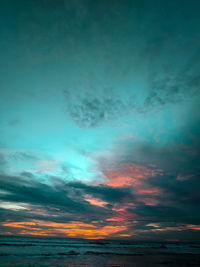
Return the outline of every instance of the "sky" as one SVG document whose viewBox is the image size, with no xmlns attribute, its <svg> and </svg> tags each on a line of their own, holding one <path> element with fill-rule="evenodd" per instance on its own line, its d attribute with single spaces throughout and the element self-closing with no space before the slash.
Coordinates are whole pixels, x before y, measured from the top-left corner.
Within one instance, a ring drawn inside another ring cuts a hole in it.
<svg viewBox="0 0 200 267">
<path fill-rule="evenodd" d="M 199 109 L 200 97 L 200 1 L 192 0 L 56 0 L 9 0 L 0 2 L 0 115 L 0 235 L 43 236 L 51 236 L 71 238 L 185 241 L 200 241 L 200 113 Z"/>
</svg>

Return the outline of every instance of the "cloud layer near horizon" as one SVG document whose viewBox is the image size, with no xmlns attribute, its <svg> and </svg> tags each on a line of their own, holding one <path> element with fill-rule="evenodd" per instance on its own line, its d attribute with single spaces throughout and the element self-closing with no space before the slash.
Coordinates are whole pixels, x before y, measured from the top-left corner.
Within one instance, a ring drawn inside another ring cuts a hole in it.
<svg viewBox="0 0 200 267">
<path fill-rule="evenodd" d="M 50 174 L 42 179 L 35 174 L 27 173 L 22 173 L 17 176 L 9 176 L 2 173 L 0 178 L 1 186 L 0 196 L 1 200 L 1 228 L 4 233 L 31 235 L 58 236 L 88 238 L 120 238 L 127 237 L 139 239 L 154 239 L 156 233 L 156 239 L 181 240 L 199 240 L 200 220 L 198 209 L 200 203 L 199 186 L 199 155 L 197 145 L 185 147 L 181 145 L 173 146 L 164 149 L 145 146 L 146 159 L 143 155 L 144 148 L 140 145 L 132 155 L 127 153 L 125 159 L 123 154 L 116 156 L 115 160 L 99 157 L 99 170 L 104 176 L 104 181 L 91 181 L 86 183 L 79 180 L 69 182 L 67 178 L 63 179 Z M 144 162 L 139 165 L 137 157 L 142 155 Z M 149 159 L 148 152 L 153 156 Z"/>
</svg>

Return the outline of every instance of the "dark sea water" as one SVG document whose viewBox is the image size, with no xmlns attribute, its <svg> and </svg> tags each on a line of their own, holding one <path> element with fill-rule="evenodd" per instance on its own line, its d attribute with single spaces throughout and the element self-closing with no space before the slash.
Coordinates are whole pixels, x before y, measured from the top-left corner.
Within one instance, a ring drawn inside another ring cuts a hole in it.
<svg viewBox="0 0 200 267">
<path fill-rule="evenodd" d="M 200 244 L 178 243 L 163 243 L 149 242 L 149 243 L 129 241 L 91 240 L 65 239 L 52 238 L 24 237 L 12 237 L 0 236 L 0 266 L 4 267 L 9 266 L 60 266 L 77 267 L 81 266 L 88 267 L 128 267 L 135 266 L 139 267 L 158 266 L 200 266 Z"/>
</svg>

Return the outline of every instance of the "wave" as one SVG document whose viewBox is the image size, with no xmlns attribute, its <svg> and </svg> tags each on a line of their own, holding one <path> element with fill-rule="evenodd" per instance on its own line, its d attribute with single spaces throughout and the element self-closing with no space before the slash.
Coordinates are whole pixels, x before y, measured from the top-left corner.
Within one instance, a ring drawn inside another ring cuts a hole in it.
<svg viewBox="0 0 200 267">
<path fill-rule="evenodd" d="M 76 251 L 72 250 L 71 251 L 65 252 L 49 253 L 30 253 L 32 254 L 25 253 L 27 254 L 23 253 L 19 254 L 13 253 L 0 253 L 0 256 L 60 256 L 79 255 L 80 253 Z"/>
</svg>

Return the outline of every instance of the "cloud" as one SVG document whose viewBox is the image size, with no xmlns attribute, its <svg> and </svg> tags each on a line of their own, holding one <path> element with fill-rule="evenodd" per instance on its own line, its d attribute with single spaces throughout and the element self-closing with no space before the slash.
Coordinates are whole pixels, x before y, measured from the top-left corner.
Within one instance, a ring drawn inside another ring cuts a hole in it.
<svg viewBox="0 0 200 267">
<path fill-rule="evenodd" d="M 5 158 L 3 154 L 0 154 L 0 173 L 3 171 L 7 164 Z"/>
<path fill-rule="evenodd" d="M 199 90 L 200 82 L 200 77 L 198 73 L 194 73 L 188 74 L 186 70 L 182 70 L 184 71 L 180 73 L 175 70 L 175 73 L 171 71 L 166 73 L 165 71 L 156 73 L 152 75 L 149 75 L 149 94 L 144 101 L 143 106 L 140 107 L 140 111 L 147 112 L 153 109 L 159 109 L 163 106 L 169 104 L 174 104 L 182 102 L 186 99 L 191 99 L 195 96 L 196 98 L 200 96 Z M 195 66 L 195 69 L 200 67 Z"/>
<path fill-rule="evenodd" d="M 124 162 L 117 162 L 119 163 L 113 166 L 112 162 L 110 162 L 110 166 L 109 167 L 109 163 L 106 163 L 101 170 L 106 178 L 105 184 L 106 184 L 112 187 L 120 187 L 127 186 L 125 187 L 134 186 L 139 186 L 144 184 L 145 182 L 144 180 L 148 178 L 149 177 L 153 177 L 159 175 L 163 175 L 162 170 L 160 170 L 142 165 L 138 165 L 134 163 Z"/>
<path fill-rule="evenodd" d="M 98 8 L 108 7 L 103 17 L 96 23 L 91 19 L 91 29 L 89 25 L 85 33 L 91 41 L 88 49 L 83 43 L 84 53 L 81 49 L 80 58 L 87 63 L 78 65 L 76 74 L 79 78 L 70 85 L 71 90 L 65 89 L 66 101 L 66 111 L 74 122 L 80 127 L 85 128 L 94 128 L 108 122 L 121 118 L 125 115 L 144 114 L 154 111 L 159 111 L 164 107 L 180 104 L 188 106 L 188 102 L 193 102 L 196 96 L 199 98 L 199 73 L 200 65 L 198 61 L 198 49 L 199 43 L 197 23 L 194 22 L 191 7 L 196 5 L 193 3 L 190 7 L 182 6 L 178 22 L 174 11 L 174 7 L 166 2 L 162 8 L 159 3 L 154 4 L 150 1 L 149 6 L 153 5 L 154 9 L 144 9 L 140 19 L 137 14 L 137 10 L 141 8 L 141 3 L 135 3 L 135 9 L 130 4 L 130 14 L 122 4 L 113 4 L 111 9 L 110 4 L 103 1 Z M 170 19 L 164 19 L 167 11 L 171 14 Z M 186 23 L 184 15 L 186 13 L 188 17 L 188 23 Z M 126 16 L 126 20 L 120 20 L 122 16 Z M 88 8 L 92 8 L 89 3 Z M 121 9 L 119 13 L 119 5 Z M 197 21 L 200 19 L 196 17 Z"/>
<path fill-rule="evenodd" d="M 4 65 L 7 107 L 5 111 L 6 126 L 4 139 L 9 146 L 20 147 L 30 146 L 53 151 L 57 154 L 72 142 L 81 147 L 77 154 L 70 150 L 61 156 L 65 162 L 58 162 L 53 157 L 45 157 L 40 150 L 37 156 L 22 150 L 0 154 L 0 167 L 4 172 L 0 172 L 1 231 L 15 234 L 33 234 L 81 237 L 111 238 L 121 236 L 143 238 L 182 238 L 190 238 L 199 237 L 200 218 L 199 214 L 200 196 L 198 191 L 199 187 L 200 144 L 199 139 L 199 89 L 200 83 L 199 68 L 199 26 L 198 1 L 187 2 L 171 1 L 146 1 L 144 9 L 144 1 L 99 1 L 97 6 L 92 0 L 44 1 L 22 1 L 18 3 L 6 3 L 2 4 L 6 28 L 3 32 Z M 95 156 L 102 152 L 92 150 L 96 145 L 92 135 L 102 134 L 102 141 L 98 145 L 103 151 L 109 140 L 116 145 L 119 129 L 121 133 L 125 127 L 131 135 L 120 143 L 110 153 L 116 154 L 115 159 L 109 161 L 106 152 L 100 160 Z M 83 159 L 78 155 L 82 150 L 92 163 L 97 161 L 99 169 L 94 171 L 90 167 L 78 170 Z M 109 131 L 84 131 L 71 128 L 68 134 L 61 131 L 72 125 L 69 118 L 79 127 L 87 129 L 110 125 Z M 51 128 L 38 130 L 34 126 L 47 124 L 52 125 L 50 113 L 56 121 L 52 139 L 48 132 Z M 18 123 L 11 114 L 16 111 L 26 117 L 25 123 Z M 45 117 L 40 117 L 34 113 L 35 107 L 41 107 Z M 147 123 L 154 133 L 154 137 L 146 134 L 147 128 L 143 127 Z M 176 115 L 181 117 L 176 126 L 171 128 L 171 118 L 176 125 Z M 114 121 L 119 122 L 119 128 L 111 129 Z M 27 141 L 20 144 L 20 139 L 25 133 Z M 60 113 L 65 108 L 66 122 Z M 145 143 L 136 142 L 139 135 Z M 91 173 L 95 181 L 88 182 Z M 18 136 L 17 141 L 9 139 L 13 136 Z M 77 182 L 66 182 L 72 177 Z M 61 100 L 60 91 L 66 97 Z M 7 79 L 7 72 L 13 79 Z M 18 31 L 14 30 L 17 21 Z M 31 123 L 33 128 L 26 129 Z M 83 183 L 77 178 L 88 181 Z M 13 91 L 13 83 L 17 89 Z M 71 162 L 69 157 L 76 159 Z M 23 53 L 23 58 L 17 57 Z M 62 128 L 65 122 L 69 124 Z M 98 177 L 103 177 L 100 183 Z M 158 115 L 154 121 L 154 114 Z M 163 139 L 159 135 L 162 131 Z"/>
<path fill-rule="evenodd" d="M 103 123 L 127 114 L 134 105 L 130 98 L 129 100 L 117 98 L 115 95 L 111 98 L 112 97 L 92 96 L 86 95 L 82 98 L 73 99 L 67 106 L 67 111 L 73 120 L 77 125 L 81 127 L 92 128 L 97 127 Z"/>
<path fill-rule="evenodd" d="M 51 218 L 51 212 L 55 212 L 55 215 L 58 214 L 58 209 L 62 219 L 62 215 L 66 214 L 74 220 L 74 217 L 81 218 L 84 220 L 91 220 L 105 218 L 110 214 L 108 207 L 110 207 L 117 202 L 123 203 L 132 198 L 132 194 L 127 188 L 119 189 L 112 188 L 102 185 L 97 186 L 87 185 L 78 182 L 74 183 L 67 183 L 58 178 L 52 178 L 53 183 L 51 184 L 40 181 L 34 177 L 30 178 L 26 176 L 22 177 L 18 177 L 3 175 L 0 176 L 1 187 L 6 193 L 0 195 L 0 200 L 14 205 L 18 203 L 25 203 L 25 210 L 33 212 L 38 210 L 38 209 L 46 211 Z M 89 199 L 99 200 L 99 203 L 106 203 L 106 205 L 100 205 L 96 206 L 87 200 L 86 196 L 89 196 Z M 57 220 L 60 218 L 56 216 L 52 218 Z M 36 213 L 36 219 L 37 217 L 37 211 Z"/>
<path fill-rule="evenodd" d="M 126 203 L 127 200 L 131 201 L 131 194 L 127 188 L 117 189 L 113 189 L 103 185 L 96 186 L 83 184 L 78 182 L 74 183 L 67 183 L 58 178 L 52 178 L 52 184 L 42 182 L 33 177 L 30 180 L 28 176 L 18 177 L 1 175 L 0 180 L 3 192 L 0 192 L 0 199 L 2 203 L 1 208 L 1 220 L 0 227 L 2 231 L 6 232 L 10 231 L 13 234 L 17 234 L 59 235 L 71 237 L 96 238 L 104 238 L 113 235 L 117 235 L 128 228 L 125 226 L 116 224 L 115 222 L 106 220 L 114 215 L 115 211 L 112 210 L 114 203 Z"/>
<path fill-rule="evenodd" d="M 122 166 L 128 164 L 143 166 L 143 168 L 147 168 L 152 170 L 156 170 L 157 174 L 159 169 L 162 176 L 162 170 L 166 173 L 175 175 L 176 176 L 186 176 L 190 175 L 197 174 L 199 170 L 200 154 L 200 141 L 198 136 L 199 132 L 197 125 L 193 125 L 191 126 L 188 122 L 187 128 L 179 129 L 179 139 L 177 142 L 173 141 L 169 141 L 165 144 L 157 143 L 150 141 L 144 143 L 130 138 L 126 140 L 119 141 L 113 149 L 112 153 L 116 155 L 115 158 L 115 162 L 110 162 L 110 164 L 118 166 L 121 164 Z M 107 158 L 103 159 L 99 159 L 100 165 L 103 164 L 102 169 L 106 168 L 107 162 L 106 164 Z"/>
<path fill-rule="evenodd" d="M 179 224 L 183 223 L 188 224 L 200 224 L 200 217 L 198 214 L 198 207 L 200 200 L 200 195 L 198 191 L 199 186 L 199 175 L 200 149 L 198 136 L 191 135 L 192 137 L 177 144 L 173 142 L 163 146 L 151 143 L 142 144 L 129 138 L 127 140 L 119 141 L 113 149 L 112 153 L 117 155 L 111 159 L 104 157 L 99 158 L 99 169 L 105 176 L 105 184 L 111 187 L 123 189 L 128 187 L 131 191 L 133 196 L 132 202 L 132 207 L 130 204 L 126 207 L 126 211 L 136 215 L 135 220 L 138 221 L 142 220 L 156 222 L 166 222 L 166 225 L 175 222 Z M 187 129 L 194 133 L 196 129 Z"/>
<path fill-rule="evenodd" d="M 15 222 L 2 223 L 3 227 L 5 227 L 13 229 L 17 229 L 21 235 L 30 235 L 53 236 L 57 236 L 62 235 L 60 236 L 75 237 L 90 239 L 96 239 L 109 237 L 110 235 L 117 234 L 118 237 L 122 231 L 123 232 L 128 228 L 125 226 L 114 226 L 110 225 L 102 226 L 98 226 L 77 221 L 73 221 L 69 223 L 59 223 L 44 221 L 34 220 L 35 221 Z"/>
<path fill-rule="evenodd" d="M 0 180 L 4 192 L 0 192 L 0 199 L 2 203 L 9 203 L 1 206 L 1 211 L 0 228 L 2 232 L 9 232 L 13 234 L 49 235 L 90 238 L 110 238 L 119 237 L 123 235 L 135 236 L 143 238 L 142 230 L 144 230 L 149 238 L 154 236 L 155 231 L 159 232 L 155 227 L 145 226 L 148 224 L 158 224 L 163 236 L 165 232 L 173 232 L 175 228 L 182 227 L 181 231 L 197 231 L 200 223 L 200 218 L 198 214 L 199 198 L 198 190 L 194 191 L 194 186 L 197 186 L 197 178 L 193 180 L 178 181 L 175 176 L 159 175 L 153 176 L 149 173 L 148 180 L 146 177 L 145 182 L 141 188 L 133 184 L 129 187 L 123 186 L 114 187 L 106 185 L 99 185 L 85 184 L 78 182 L 65 182 L 59 178 L 53 178 L 46 183 L 39 180 L 33 176 L 31 180 L 26 176 L 17 177 L 1 175 Z M 186 225 L 195 225 L 192 228 Z"/>
<path fill-rule="evenodd" d="M 86 89 L 84 94 L 82 94 L 83 90 L 79 89 L 81 96 L 70 95 L 67 91 L 63 92 L 66 96 L 66 111 L 74 122 L 81 128 L 95 128 L 113 120 L 117 120 L 122 118 L 126 115 L 136 114 L 146 114 L 153 111 L 159 111 L 166 106 L 180 104 L 185 105 L 186 101 L 195 102 L 196 97 L 199 98 L 199 83 L 200 79 L 198 74 L 193 73 L 189 76 L 186 71 L 180 74 L 178 73 L 165 73 L 163 69 L 163 73 L 148 74 L 149 78 L 146 82 L 146 88 L 144 88 L 144 96 L 141 97 L 139 91 L 140 85 L 134 86 L 132 91 L 123 87 L 124 92 L 119 88 L 113 89 L 107 92 L 102 88 L 99 93 L 95 88 L 94 92 L 88 94 Z"/>
</svg>

